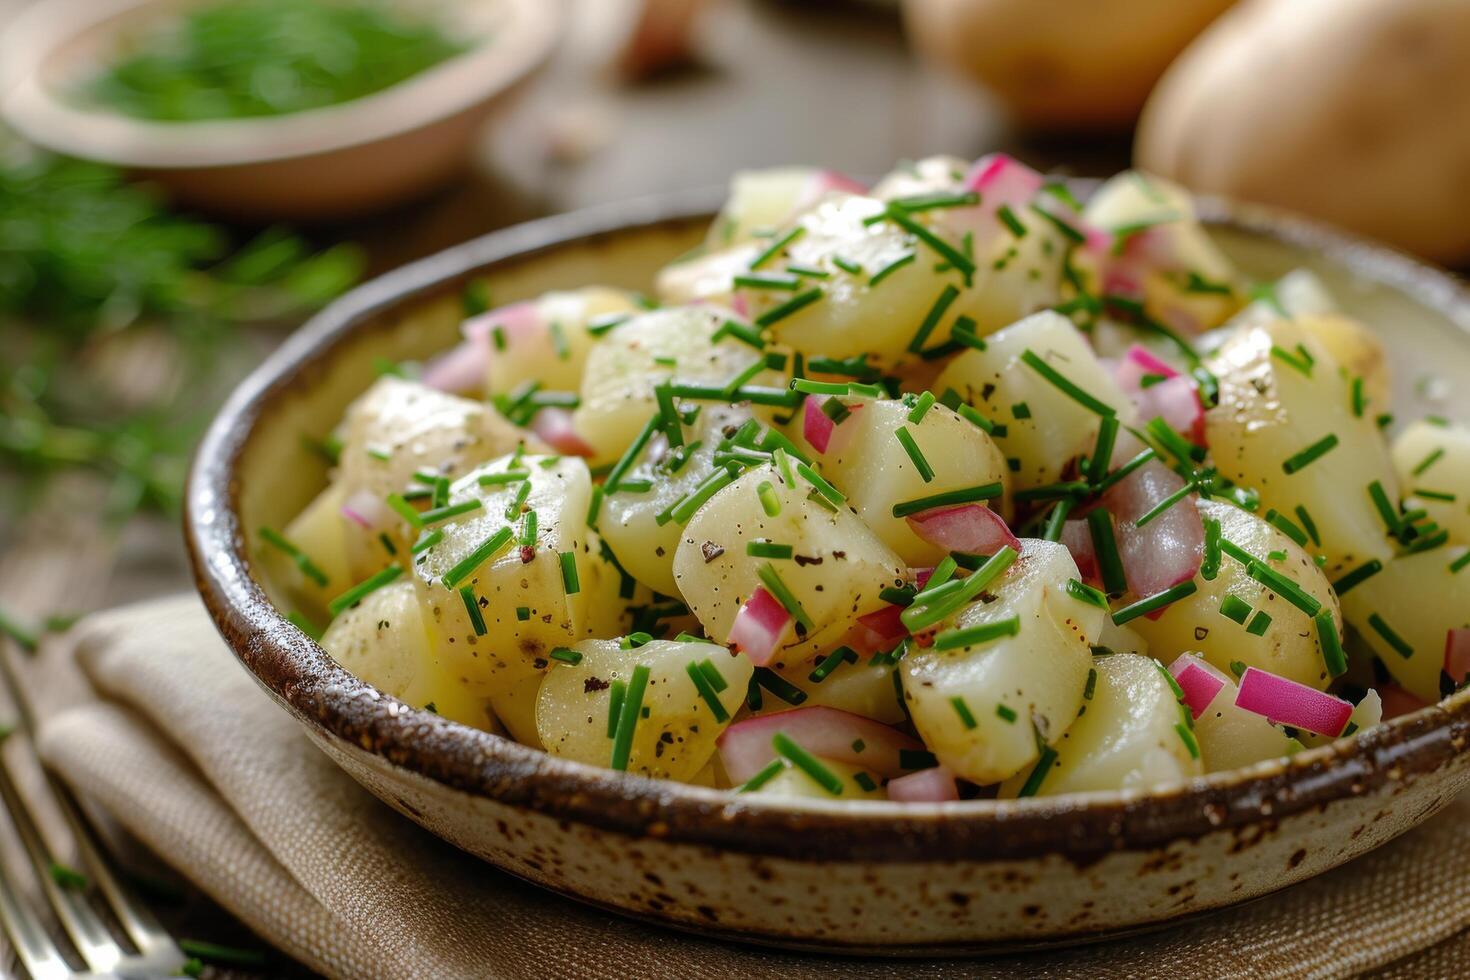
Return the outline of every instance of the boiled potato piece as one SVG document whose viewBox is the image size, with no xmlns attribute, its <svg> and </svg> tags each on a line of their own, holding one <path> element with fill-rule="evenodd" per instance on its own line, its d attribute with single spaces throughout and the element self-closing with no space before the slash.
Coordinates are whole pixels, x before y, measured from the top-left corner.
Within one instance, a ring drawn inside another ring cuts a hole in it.
<svg viewBox="0 0 1470 980">
<path fill-rule="evenodd" d="M 1015 616 L 1020 620 L 1016 635 L 956 649 L 912 648 L 900 662 L 904 693 L 916 730 L 941 762 L 958 775 L 981 785 L 1000 781 L 1030 765 L 1038 756 L 1038 739 L 1054 745 L 1072 723 L 1081 707 L 1091 661 L 1090 645 L 1101 632 L 1104 611 L 1067 593 L 1066 582 L 1080 577 L 1069 551 L 1058 543 L 1025 539 L 1023 553 L 1001 578 L 987 586 L 985 595 L 995 599 L 971 603 L 944 623 L 941 630 L 969 628 Z M 961 698 L 976 725 L 971 728 L 954 702 Z"/>
<path fill-rule="evenodd" d="M 861 658 L 855 663 L 841 663 L 821 681 L 812 681 L 813 662 L 789 664 L 780 672 L 782 676 L 807 695 L 801 706 L 825 706 L 835 708 L 891 725 L 897 725 L 905 721 L 907 716 L 900 700 L 902 689 L 893 667 L 885 664 L 871 664 L 868 658 Z M 764 697 L 761 713 L 772 713 L 796 707 L 775 697 Z"/>
<path fill-rule="evenodd" d="M 1426 509 L 1430 519 L 1449 532 L 1452 543 L 1470 544 L 1470 431 L 1458 424 L 1443 425 L 1424 420 L 1413 423 L 1395 439 L 1392 448 L 1392 460 L 1411 507 Z"/>
<path fill-rule="evenodd" d="M 1152 654 L 1167 661 L 1186 651 L 1197 652 L 1218 669 L 1228 673 L 1232 662 L 1237 661 L 1323 690 L 1330 680 L 1313 619 L 1247 574 L 1247 568 L 1225 554 L 1213 581 L 1196 576 L 1197 592 L 1166 607 L 1157 621 L 1141 616 L 1127 624 L 1148 641 Z M 1315 563 L 1293 540 L 1259 517 L 1221 501 L 1201 499 L 1197 505 L 1202 519 L 1219 521 L 1223 537 L 1287 577 L 1318 602 L 1331 610 L 1341 636 L 1341 616 L 1330 583 Z M 1244 625 L 1238 624 L 1220 611 L 1228 595 L 1245 603 L 1252 612 Z M 1269 627 L 1260 635 L 1254 635 L 1246 628 L 1260 612 L 1269 616 Z M 1272 553 L 1285 554 L 1284 560 L 1269 560 Z"/>
<path fill-rule="evenodd" d="M 1207 772 L 1216 772 L 1246 766 L 1260 761 L 1288 756 L 1302 747 L 1263 716 L 1236 706 L 1238 686 L 1232 675 L 1217 669 L 1192 655 L 1186 655 L 1202 665 L 1222 682 L 1222 687 L 1206 708 L 1193 723 L 1195 735 Z"/>
<path fill-rule="evenodd" d="M 832 509 L 812 498 L 813 486 L 798 474 L 788 484 L 773 464 L 749 470 L 706 502 L 686 524 L 675 555 L 673 571 L 680 593 L 709 636 L 725 642 L 741 605 L 762 583 L 757 572 L 769 563 L 812 622 L 811 629 L 789 628 L 774 664 L 799 663 L 819 651 L 835 646 L 857 617 L 885 606 L 878 593 L 884 588 L 903 585 L 904 563 L 847 507 Z M 793 559 L 783 560 L 750 556 L 746 547 L 757 540 L 793 547 Z M 780 510 L 774 516 L 766 514 L 758 490 L 768 484 Z"/>
<path fill-rule="evenodd" d="M 1356 632 L 1363 637 L 1399 685 L 1430 704 L 1440 699 L 1440 675 L 1444 666 L 1447 631 L 1470 626 L 1470 569 L 1451 567 L 1468 553 L 1466 547 L 1454 546 L 1400 556 L 1385 563 L 1381 571 L 1351 588 L 1342 598 L 1344 613 Z"/>
<path fill-rule="evenodd" d="M 709 248 L 724 248 L 754 239 L 766 241 L 794 216 L 814 204 L 829 192 L 862 193 L 866 188 L 839 173 L 808 167 L 796 166 L 737 172 L 731 180 L 729 196 L 711 228 L 705 243 Z"/>
<path fill-rule="evenodd" d="M 1141 634 L 1130 625 L 1116 625 L 1110 616 L 1104 616 L 1100 635 L 1094 639 L 1094 645 L 1114 653 L 1129 653 L 1147 656 L 1149 652 L 1149 643 Z"/>
<path fill-rule="evenodd" d="M 301 569 L 291 555 L 261 539 L 254 553 L 266 573 L 268 583 L 283 590 L 292 605 L 304 612 L 309 620 L 323 622 L 329 618 L 327 603 L 353 585 L 356 580 L 349 565 L 347 546 L 347 519 L 341 514 L 342 488 L 340 484 L 330 484 L 289 523 L 282 533 L 286 540 L 311 562 L 327 580 L 323 585 Z"/>
<path fill-rule="evenodd" d="M 860 799 L 887 800 L 887 795 L 880 778 L 868 771 L 844 762 L 822 759 L 821 763 L 836 776 L 842 785 L 842 793 L 835 795 L 801 769 L 787 765 L 776 775 L 755 790 L 748 791 L 752 794 L 793 799 L 856 800 Z"/>
<path fill-rule="evenodd" d="M 1034 795 L 1052 796 L 1064 793 L 1106 790 L 1143 790 L 1157 785 L 1180 782 L 1203 774 L 1204 766 L 1187 724 L 1188 711 L 1178 702 L 1165 670 L 1154 660 L 1126 653 L 1095 659 L 1096 679 L 1085 712 L 1070 726 L 1055 745 L 1056 756 L 1038 783 L 1032 779 Z M 1030 772 L 1018 774 L 1001 786 L 1001 797 L 1015 797 L 1032 777 Z"/>
<path fill-rule="evenodd" d="M 751 416 L 748 409 L 714 404 L 703 407 L 693 426 L 683 426 L 684 447 L 672 451 L 662 433 L 651 439 L 639 463 L 621 480 L 621 489 L 604 497 L 597 523 L 601 533 L 626 570 L 641 583 L 662 595 L 679 595 L 673 572 L 674 556 L 684 527 L 664 514 L 710 478 L 715 471 L 712 458 L 723 439 Z"/>
<path fill-rule="evenodd" d="M 595 554 L 585 521 L 590 498 L 590 478 L 584 461 L 574 457 L 507 456 L 472 471 L 451 486 L 450 505 L 479 500 L 481 507 L 438 523 L 425 531 L 426 539 L 441 532 L 443 537 L 413 558 L 414 577 L 435 641 L 455 672 L 465 677 L 477 693 L 491 694 L 547 668 L 551 651 L 587 637 L 592 618 L 589 586 L 595 582 Z M 470 558 L 505 528 L 513 535 L 498 549 L 475 564 Z M 468 587 L 485 625 L 485 635 L 478 635 L 460 590 Z M 523 549 L 519 541 L 530 512 L 537 514 L 535 546 Z M 577 592 L 569 594 L 559 555 L 568 554 L 577 576 Z M 508 472 L 524 472 L 525 480 L 481 485 L 481 477 L 493 480 Z"/>
<path fill-rule="evenodd" d="M 490 732 L 502 731 L 485 698 L 471 692 L 471 685 L 455 674 L 453 665 L 431 642 L 429 631 L 425 627 L 413 583 L 401 580 L 377 590 L 336 617 L 322 637 L 321 645 L 343 668 L 386 693 L 416 708 L 428 708 L 451 720 Z"/>
<path fill-rule="evenodd" d="M 545 391 L 578 392 L 588 354 L 597 342 L 587 328 L 600 319 L 635 313 L 639 308 L 631 295 L 623 291 L 596 285 L 575 290 L 550 292 L 534 300 L 491 311 L 466 322 L 465 330 L 485 330 L 490 348 L 486 384 L 486 394 L 507 394 L 528 381 L 537 381 Z"/>
<path fill-rule="evenodd" d="M 890 200 L 937 192 L 958 191 L 971 168 L 971 161 L 949 155 L 936 155 L 899 165 L 879 180 L 869 192 L 872 197 L 884 200 Z"/>
<path fill-rule="evenodd" d="M 644 313 L 609 332 L 589 355 L 581 386 L 581 402 L 574 415 L 574 426 L 581 437 L 595 449 L 593 464 L 617 460 L 657 410 L 654 387 L 671 379 L 684 383 L 724 385 L 766 355 L 731 336 L 713 336 L 733 314 L 710 305 L 662 309 Z M 766 367 L 747 382 L 752 385 L 782 387 L 787 382 L 784 372 Z"/>
<path fill-rule="evenodd" d="M 1370 559 L 1388 559 L 1393 547 L 1368 489 L 1376 480 L 1392 504 L 1398 502 L 1397 481 L 1384 442 L 1371 413 L 1354 414 L 1351 387 L 1326 348 L 1295 321 L 1281 320 L 1246 328 L 1226 342 L 1207 363 L 1220 380 L 1219 404 L 1206 413 L 1206 436 L 1215 463 L 1224 476 L 1259 491 L 1263 503 L 1306 526 L 1298 508 L 1307 513 L 1322 541 L 1312 549 L 1326 556 L 1328 573 L 1334 575 Z"/>
<path fill-rule="evenodd" d="M 1348 373 L 1349 383 L 1355 378 L 1363 378 L 1363 391 L 1366 401 L 1364 408 L 1365 414 L 1374 416 L 1389 411 L 1392 405 L 1392 379 L 1387 357 L 1381 342 L 1373 330 L 1357 320 L 1338 313 L 1300 314 L 1294 317 L 1295 323 L 1312 336 L 1326 349 L 1340 367 Z"/>
<path fill-rule="evenodd" d="M 1049 311 L 1032 315 L 988 337 L 986 350 L 967 350 L 954 359 L 934 385 L 938 392 L 952 387 L 969 404 L 998 426 L 1004 426 L 1005 434 L 995 433 L 995 443 L 1014 464 L 1012 478 L 1017 490 L 1058 481 L 1068 463 L 1095 443 L 1101 416 L 1071 398 L 1021 359 L 1028 350 L 1091 396 L 1125 416 L 1131 411 L 1128 400 L 1071 320 Z"/>
<path fill-rule="evenodd" d="M 892 516 L 895 504 L 951 491 L 993 483 L 1008 484 L 1010 475 L 1003 455 L 985 431 L 940 404 L 932 405 L 917 424 L 908 419 L 913 406 L 903 401 L 890 399 L 843 398 L 851 413 L 834 431 L 826 454 L 811 452 L 822 459 L 824 474 L 847 495 L 849 503 L 879 538 L 910 566 L 933 566 L 947 554 L 943 549 L 918 538 L 905 518 Z M 895 433 L 902 429 L 908 432 L 933 472 L 927 482 Z"/>
<path fill-rule="evenodd" d="M 734 277 L 747 272 L 753 259 L 769 245 L 768 239 L 758 239 L 713 252 L 696 255 L 674 261 L 660 270 L 655 283 L 656 295 L 665 306 L 691 305 L 708 302 L 728 307 L 734 300 Z"/>
<path fill-rule="evenodd" d="M 414 473 L 423 472 L 454 478 L 476 465 L 525 445 L 530 451 L 545 449 L 536 437 L 516 427 L 482 403 L 447 394 L 411 381 L 385 375 L 351 405 L 345 416 L 336 482 L 341 485 L 344 502 L 359 493 L 381 499 L 416 485 Z M 353 525 L 347 526 L 347 545 L 354 578 L 362 578 L 387 565 L 390 559 L 376 532 Z M 388 534 L 400 550 L 408 542 L 406 525 L 395 524 Z"/>
<path fill-rule="evenodd" d="M 688 781 L 708 765 L 716 750 L 716 739 L 741 706 L 753 669 L 747 658 L 732 657 L 726 649 L 707 643 L 654 640 L 634 649 L 622 649 L 617 640 L 584 640 L 573 648 L 583 656 L 577 665 L 559 663 L 549 671 L 536 697 L 535 718 L 541 744 L 553 755 L 601 766 L 610 763 L 613 741 L 608 735 L 611 686 L 616 680 L 628 684 L 637 665 L 650 670 L 642 705 L 650 713 L 636 722 L 627 771 L 662 778 Z M 690 667 L 706 661 L 722 676 L 724 687 L 715 693 L 724 715 L 719 718 L 701 695 L 689 672 Z"/>
</svg>

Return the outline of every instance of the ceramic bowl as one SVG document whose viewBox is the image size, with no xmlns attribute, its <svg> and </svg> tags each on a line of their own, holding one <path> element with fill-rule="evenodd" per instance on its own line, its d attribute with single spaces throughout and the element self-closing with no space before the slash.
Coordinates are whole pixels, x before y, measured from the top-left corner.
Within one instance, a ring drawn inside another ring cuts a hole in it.
<svg viewBox="0 0 1470 980">
<path fill-rule="evenodd" d="M 120 37 L 196 4 L 201 0 L 45 0 L 23 10 L 0 38 L 0 118 L 31 142 L 53 151 L 138 171 L 165 185 L 178 199 L 209 210 L 249 218 L 323 219 L 386 206 L 424 192 L 465 166 L 482 123 L 548 55 L 559 32 L 562 6 L 558 0 L 468 0 L 454 5 L 425 0 L 396 0 L 399 5 L 446 12 L 455 31 L 475 40 L 467 51 L 378 93 L 341 104 L 282 116 L 175 123 L 142 120 L 77 104 L 67 93 L 109 57 Z"/>
<path fill-rule="evenodd" d="M 374 376 L 374 358 L 422 358 L 455 340 L 460 289 L 473 277 L 486 277 L 498 303 L 592 282 L 646 288 L 655 269 L 699 240 L 718 199 L 708 194 L 621 205 L 522 225 L 470 242 L 366 284 L 318 315 L 247 380 L 223 409 L 198 451 L 187 496 L 187 534 L 201 595 L 225 639 L 255 678 L 329 756 L 391 806 L 464 850 L 538 884 L 598 905 L 711 934 L 804 948 L 863 953 L 951 954 L 1084 939 L 1157 924 L 1256 897 L 1339 865 L 1424 821 L 1470 783 L 1470 691 L 1336 744 L 1154 793 L 1118 792 L 1018 800 L 916 804 L 765 800 L 589 767 L 447 721 L 386 696 L 337 666 L 316 643 L 288 623 L 261 578 L 251 528 L 282 525 L 322 487 L 326 471 L 302 440 L 325 435 Z M 1470 387 L 1470 295 L 1452 279 L 1399 254 L 1264 211 L 1205 203 L 1212 236 L 1249 274 L 1267 278 L 1304 265 L 1321 274 L 1349 311 L 1392 332 L 1400 412 L 1425 411 L 1413 381 L 1429 365 L 1456 391 Z"/>
</svg>

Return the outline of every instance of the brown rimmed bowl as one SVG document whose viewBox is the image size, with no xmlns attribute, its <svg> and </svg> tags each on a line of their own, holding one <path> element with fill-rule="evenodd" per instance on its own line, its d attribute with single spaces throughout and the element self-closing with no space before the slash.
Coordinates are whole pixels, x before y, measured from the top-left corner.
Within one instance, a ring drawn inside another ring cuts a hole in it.
<svg viewBox="0 0 1470 980">
<path fill-rule="evenodd" d="M 187 495 L 186 532 L 199 590 L 223 637 L 259 683 L 329 756 L 386 803 L 457 846 L 527 880 L 609 909 L 730 938 L 846 953 L 955 954 L 1077 940 L 1146 927 L 1260 896 L 1348 861 L 1424 821 L 1470 784 L 1470 691 L 1330 746 L 1152 792 L 1113 792 L 1037 799 L 920 804 L 767 800 L 614 772 L 556 758 L 504 738 L 464 727 L 391 698 L 343 670 L 285 618 L 261 575 L 250 528 L 282 525 L 325 484 L 324 464 L 302 441 L 329 432 L 350 400 L 372 383 L 374 358 L 419 359 L 454 342 L 464 284 L 486 278 L 498 303 L 590 282 L 645 288 L 657 267 L 699 241 L 719 198 L 703 192 L 630 203 L 536 221 L 477 239 L 366 284 L 317 315 L 233 393 L 198 450 Z M 1248 273 L 1266 278 L 1303 265 L 1321 274 L 1347 311 L 1392 333 L 1400 411 L 1430 411 L 1416 390 L 1470 390 L 1470 294 L 1452 278 L 1400 254 L 1266 210 L 1204 202 L 1212 236 Z M 1448 387 L 1414 383 L 1428 369 Z"/>
</svg>

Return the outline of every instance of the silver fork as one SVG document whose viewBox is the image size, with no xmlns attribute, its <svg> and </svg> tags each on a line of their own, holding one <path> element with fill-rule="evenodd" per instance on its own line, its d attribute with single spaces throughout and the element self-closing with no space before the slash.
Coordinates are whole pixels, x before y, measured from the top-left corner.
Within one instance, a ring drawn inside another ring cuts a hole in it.
<svg viewBox="0 0 1470 980">
<path fill-rule="evenodd" d="M 86 885 L 62 882 L 54 871 L 61 866 L 38 828 L 37 821 L 7 762 L 0 761 L 0 796 L 50 906 L 80 960 L 86 965 L 85 973 L 75 970 L 47 929 L 40 913 L 28 903 L 23 885 L 8 862 L 0 860 L 0 923 L 13 945 L 17 957 L 32 980 L 68 980 L 75 977 L 155 978 L 177 975 L 188 959 L 143 904 L 120 882 L 105 859 L 99 839 L 67 789 L 47 770 L 38 790 L 50 798 L 45 802 L 59 812 L 74 842 Z M 25 732 L 28 747 L 35 730 L 31 713 L 5 657 L 0 651 L 0 683 L 17 717 L 16 731 Z M 117 940 L 92 901 L 102 899 L 132 945 L 130 950 Z"/>
</svg>

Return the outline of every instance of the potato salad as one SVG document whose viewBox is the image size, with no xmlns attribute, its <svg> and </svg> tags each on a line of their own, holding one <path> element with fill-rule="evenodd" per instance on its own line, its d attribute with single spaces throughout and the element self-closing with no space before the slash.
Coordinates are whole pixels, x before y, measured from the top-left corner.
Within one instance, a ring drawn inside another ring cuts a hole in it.
<svg viewBox="0 0 1470 980">
<path fill-rule="evenodd" d="M 1466 682 L 1470 657 L 1470 429 L 1442 417 L 1392 423 L 1387 358 L 1373 331 L 1342 313 L 1312 273 L 1250 282 L 1214 244 L 1182 189 L 1139 172 L 1113 177 L 1082 202 L 1064 185 L 999 154 L 972 163 L 941 157 L 903 165 L 870 187 L 832 172 L 795 168 L 741 174 L 702 246 L 661 270 L 648 296 L 592 284 L 492 308 L 478 292 L 458 346 L 423 364 L 388 365 L 325 441 L 335 463 L 328 486 L 287 527 L 251 529 L 257 554 L 297 624 L 346 669 L 407 704 L 580 763 L 752 795 L 922 802 L 1152 788 L 1292 754 L 1434 702 Z"/>
</svg>

